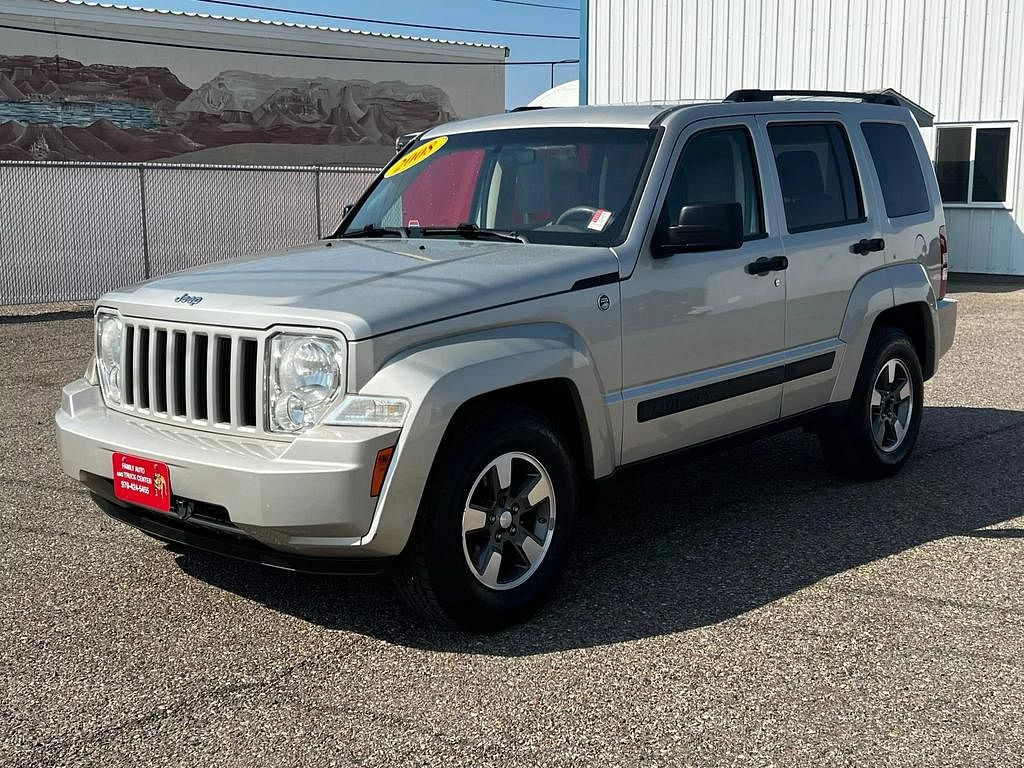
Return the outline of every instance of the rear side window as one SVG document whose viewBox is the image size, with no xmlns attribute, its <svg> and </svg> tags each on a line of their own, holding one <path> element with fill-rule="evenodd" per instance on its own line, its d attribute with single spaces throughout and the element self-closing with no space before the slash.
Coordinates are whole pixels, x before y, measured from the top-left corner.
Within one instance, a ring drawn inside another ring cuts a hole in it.
<svg viewBox="0 0 1024 768">
<path fill-rule="evenodd" d="M 888 123 L 862 123 L 862 128 L 882 191 L 887 217 L 894 218 L 930 211 L 930 204 L 916 149 L 906 127 L 900 124 Z"/>
<path fill-rule="evenodd" d="M 839 226 L 863 221 L 864 217 L 861 193 L 848 140 L 842 127 L 835 123 L 774 123 L 767 128 L 773 149 L 784 203 L 788 231 L 792 233 Z"/>
</svg>

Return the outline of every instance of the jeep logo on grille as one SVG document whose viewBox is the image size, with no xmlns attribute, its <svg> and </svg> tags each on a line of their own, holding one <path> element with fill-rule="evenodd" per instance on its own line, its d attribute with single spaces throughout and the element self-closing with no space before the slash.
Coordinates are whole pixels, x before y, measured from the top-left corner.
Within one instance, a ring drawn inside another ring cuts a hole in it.
<svg viewBox="0 0 1024 768">
<path fill-rule="evenodd" d="M 181 303 L 193 306 L 199 303 L 204 299 L 200 296 L 192 296 L 186 292 L 180 296 L 176 297 L 174 300 L 175 303 Z"/>
</svg>

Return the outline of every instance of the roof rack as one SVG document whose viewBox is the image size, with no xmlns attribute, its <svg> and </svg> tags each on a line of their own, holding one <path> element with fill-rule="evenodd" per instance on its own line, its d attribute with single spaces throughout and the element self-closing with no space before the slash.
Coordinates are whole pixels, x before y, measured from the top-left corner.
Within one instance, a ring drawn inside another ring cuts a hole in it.
<svg viewBox="0 0 1024 768">
<path fill-rule="evenodd" d="M 934 118 L 934 114 L 894 89 L 889 88 L 884 90 L 859 92 L 828 90 L 776 90 L 742 89 L 731 92 L 723 101 L 736 103 L 753 102 L 769 102 L 780 96 L 808 97 L 812 98 L 855 99 L 867 103 L 907 107 L 920 127 L 932 127 Z"/>
<path fill-rule="evenodd" d="M 901 101 L 894 94 L 883 92 L 856 92 L 825 90 L 776 90 L 742 89 L 731 92 L 723 101 L 728 102 L 761 102 L 772 101 L 779 96 L 816 97 L 857 99 L 867 103 L 882 104 L 894 106 L 902 106 Z"/>
</svg>

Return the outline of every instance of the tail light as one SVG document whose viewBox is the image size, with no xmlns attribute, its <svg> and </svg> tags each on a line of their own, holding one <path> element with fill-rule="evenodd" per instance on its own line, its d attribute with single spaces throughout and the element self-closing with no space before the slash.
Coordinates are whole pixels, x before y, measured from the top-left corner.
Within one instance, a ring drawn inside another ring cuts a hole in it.
<svg viewBox="0 0 1024 768">
<path fill-rule="evenodd" d="M 938 294 L 940 299 L 945 297 L 947 290 L 949 266 L 948 265 L 948 250 L 945 226 L 941 225 L 939 228 L 939 241 L 941 269 L 940 276 L 940 282 Z"/>
</svg>

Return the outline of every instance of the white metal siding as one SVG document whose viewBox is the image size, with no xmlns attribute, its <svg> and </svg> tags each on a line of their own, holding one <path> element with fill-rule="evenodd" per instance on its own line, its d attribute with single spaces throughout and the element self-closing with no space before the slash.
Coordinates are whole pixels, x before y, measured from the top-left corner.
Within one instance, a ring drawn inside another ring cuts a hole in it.
<svg viewBox="0 0 1024 768">
<path fill-rule="evenodd" d="M 892 87 L 936 114 L 936 122 L 1014 121 L 1016 171 L 1009 172 L 1015 188 L 1008 191 L 1014 209 L 946 208 L 952 270 L 1024 275 L 1024 174 L 1019 127 L 1024 118 L 1024 5 L 1020 0 L 589 0 L 587 102 L 599 104 L 722 98 L 735 88 L 773 88 L 859 90 Z M 925 131 L 926 140 L 933 150 L 934 131 Z"/>
</svg>

